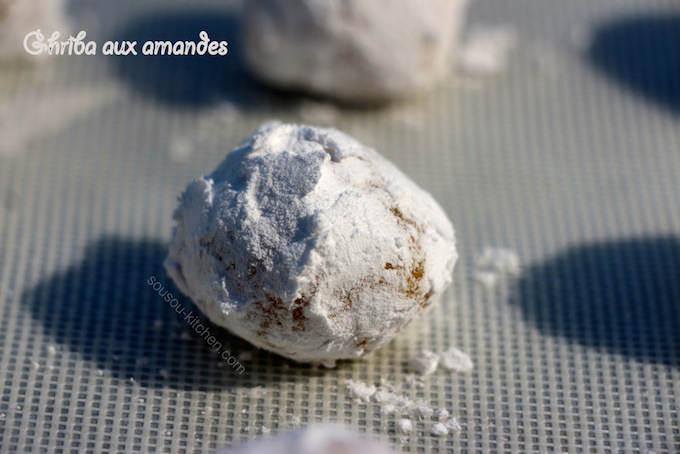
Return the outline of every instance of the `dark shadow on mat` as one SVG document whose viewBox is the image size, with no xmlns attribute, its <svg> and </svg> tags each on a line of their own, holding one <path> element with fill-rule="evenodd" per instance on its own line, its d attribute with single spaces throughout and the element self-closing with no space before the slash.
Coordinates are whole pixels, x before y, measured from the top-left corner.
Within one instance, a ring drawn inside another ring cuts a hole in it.
<svg viewBox="0 0 680 454">
<path fill-rule="evenodd" d="M 680 14 L 669 15 L 635 17 L 605 24 L 596 29 L 593 44 L 588 53 L 588 57 L 594 65 L 613 78 L 631 89 L 680 114 Z"/>
<path fill-rule="evenodd" d="M 232 102 L 244 110 L 264 109 L 291 101 L 289 97 L 266 89 L 252 79 L 245 66 L 241 50 L 239 32 L 239 18 L 237 14 L 223 11 L 199 12 L 189 10 L 170 14 L 163 12 L 139 19 L 122 27 L 110 40 L 137 41 L 137 55 L 116 56 L 110 57 L 115 73 L 138 94 L 164 103 L 181 107 L 208 107 L 224 101 Z M 141 53 L 145 41 L 168 41 L 172 43 L 190 41 L 200 43 L 200 31 L 206 31 L 211 41 L 228 41 L 228 54 L 224 56 L 196 55 L 168 55 L 146 56 Z"/>
<path fill-rule="evenodd" d="M 680 359 L 680 330 L 678 326 L 680 318 L 680 239 L 673 237 L 651 237 L 592 244 L 571 248 L 551 259 L 524 271 L 513 300 L 521 307 L 524 317 L 536 325 L 544 334 L 561 336 L 587 346 L 631 357 L 638 361 L 678 366 Z"/>
<path fill-rule="evenodd" d="M 162 265 L 167 249 L 165 244 L 153 241 L 135 241 L 107 236 L 89 246 L 81 262 L 39 284 L 22 295 L 22 303 L 28 306 L 34 319 L 43 325 L 45 332 L 62 351 L 77 352 L 96 369 L 106 370 L 115 377 L 124 380 L 132 379 L 140 385 L 150 387 L 170 387 L 182 389 L 215 390 L 231 387 L 250 387 L 268 384 L 267 380 L 288 381 L 321 374 L 324 370 L 290 362 L 276 355 L 257 349 L 245 341 L 210 323 L 201 315 L 199 320 L 221 344 L 220 353 L 206 342 L 189 324 L 192 320 L 176 312 L 183 309 L 186 313 L 201 314 L 187 297 L 181 295 L 165 272 Z M 168 291 L 177 297 L 179 310 L 174 309 L 162 296 Z M 229 357 L 237 358 L 248 351 L 253 359 L 237 361 L 246 369 L 241 371 Z M 151 276 L 164 287 L 153 289 Z"/>
</svg>

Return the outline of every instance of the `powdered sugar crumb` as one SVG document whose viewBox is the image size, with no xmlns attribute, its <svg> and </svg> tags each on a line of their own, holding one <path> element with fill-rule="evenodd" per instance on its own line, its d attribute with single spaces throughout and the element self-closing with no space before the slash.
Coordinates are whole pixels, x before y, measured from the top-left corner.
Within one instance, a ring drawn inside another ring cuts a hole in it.
<svg viewBox="0 0 680 454">
<path fill-rule="evenodd" d="M 448 417 L 449 415 L 449 414 L 448 410 L 444 409 L 438 409 L 434 414 L 434 416 L 438 419 L 444 419 Z"/>
<path fill-rule="evenodd" d="M 469 356 L 460 350 L 454 347 L 450 347 L 445 351 L 439 354 L 433 352 L 429 350 L 424 350 L 418 351 L 412 359 L 411 364 L 412 369 L 422 375 L 428 375 L 434 373 L 441 364 L 444 369 L 459 372 L 467 372 L 473 369 L 474 365 Z M 406 381 L 410 384 L 416 384 L 422 387 L 422 382 L 417 382 L 414 376 L 412 375 L 407 377 Z"/>
<path fill-rule="evenodd" d="M 440 363 L 443 368 L 458 372 L 467 372 L 473 369 L 474 365 L 470 357 L 460 350 L 454 347 L 451 347 L 444 352 L 440 354 Z"/>
<path fill-rule="evenodd" d="M 508 275 L 516 276 L 520 274 L 520 260 L 518 255 L 514 250 L 507 248 L 495 248 L 487 247 L 475 257 L 475 267 L 474 278 L 488 288 L 493 288 L 501 276 Z"/>
<path fill-rule="evenodd" d="M 459 432 L 463 429 L 459 423 L 456 418 L 451 418 L 444 423 L 444 426 L 449 430 L 457 432 Z"/>
<path fill-rule="evenodd" d="M 416 353 L 412 360 L 411 365 L 414 370 L 419 373 L 423 375 L 428 375 L 434 372 L 437 368 L 439 361 L 439 355 L 429 350 L 421 350 Z"/>
<path fill-rule="evenodd" d="M 372 402 L 379 405 L 380 412 L 384 414 L 397 414 L 414 418 L 422 422 L 433 417 L 440 420 L 450 417 L 447 409 L 435 409 L 422 400 L 413 400 L 407 397 L 393 392 L 382 386 L 369 385 L 360 381 L 346 380 L 345 384 L 350 397 L 361 402 Z M 429 433 L 436 436 L 445 435 L 451 430 L 460 431 L 460 426 L 455 418 L 450 418 L 444 423 L 439 422 L 430 429 Z M 394 421 L 395 430 L 404 434 L 413 430 L 414 426 L 412 421 L 405 416 Z"/>
<path fill-rule="evenodd" d="M 449 431 L 445 425 L 441 423 L 435 423 L 430 430 L 430 434 L 437 436 L 442 436 L 447 435 Z"/>
<path fill-rule="evenodd" d="M 412 422 L 408 419 L 403 418 L 405 419 L 399 419 L 395 422 L 395 426 L 401 433 L 406 434 L 410 432 L 413 428 L 413 426 Z"/>
<path fill-rule="evenodd" d="M 405 379 L 406 383 L 419 389 L 421 389 L 424 387 L 424 383 L 422 378 L 413 374 L 408 374 Z"/>
<path fill-rule="evenodd" d="M 493 75 L 499 73 L 506 67 L 509 52 L 515 47 L 517 40 L 515 31 L 506 27 L 498 26 L 477 26 L 470 31 L 466 40 L 461 49 L 459 59 L 460 65 L 465 72 L 477 75 Z"/>
<path fill-rule="evenodd" d="M 371 397 L 376 393 L 376 389 L 375 385 L 367 385 L 363 382 L 348 380 L 344 383 L 347 385 L 350 396 L 355 399 L 361 401 L 366 402 L 370 401 Z"/>
<path fill-rule="evenodd" d="M 364 402 L 374 402 L 380 404 L 381 413 L 386 414 L 391 414 L 395 413 L 404 414 L 410 414 L 416 416 L 421 416 L 428 413 L 432 414 L 433 410 L 423 401 L 414 401 L 407 397 L 395 393 L 382 386 L 368 385 L 359 381 L 347 380 L 345 382 L 349 395 L 356 400 Z"/>
</svg>

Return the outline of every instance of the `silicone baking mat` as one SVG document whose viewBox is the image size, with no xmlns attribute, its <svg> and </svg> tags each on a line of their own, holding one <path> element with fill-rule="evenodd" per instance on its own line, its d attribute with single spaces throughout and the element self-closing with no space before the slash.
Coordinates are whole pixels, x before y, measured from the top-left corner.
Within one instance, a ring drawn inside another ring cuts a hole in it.
<svg viewBox="0 0 680 454">
<path fill-rule="evenodd" d="M 201 30 L 230 43 L 227 57 L 52 56 L 43 64 L 14 61 L 0 66 L 0 448 L 1 452 L 207 452 L 319 422 L 334 421 L 391 443 L 397 452 L 680 452 L 678 413 L 680 363 L 680 9 L 675 1 L 615 0 L 477 0 L 471 3 L 467 31 L 503 29 L 516 40 L 504 68 L 492 75 L 456 73 L 433 91 L 409 102 L 371 109 L 340 108 L 318 100 L 268 91 L 251 80 L 243 68 L 238 39 L 239 5 L 232 2 L 71 1 L 66 7 L 72 26 L 100 44 L 107 40 L 195 39 Z M 337 127 L 385 154 L 439 201 L 455 224 L 460 255 L 452 284 L 440 304 L 373 356 L 329 370 L 296 364 L 258 349 L 209 324 L 241 369 L 220 358 L 148 283 L 152 277 L 177 294 L 162 266 L 177 197 L 189 181 L 212 170 L 235 145 L 263 121 L 273 119 Z M 347 394 L 346 379 L 391 387 L 396 394 L 446 409 L 459 420 L 463 430 L 439 438 L 429 434 L 433 418 L 413 418 L 414 430 L 406 436 L 394 430 L 395 417 L 375 402 L 356 402 Z M 408 363 L 417 349 L 443 350 L 453 345 L 468 353 L 476 365 L 469 374 L 440 371 L 425 377 L 413 376 Z M 520 275 L 502 274 L 492 287 L 476 280 L 475 258 L 485 247 L 510 248 L 521 258 Z"/>
</svg>

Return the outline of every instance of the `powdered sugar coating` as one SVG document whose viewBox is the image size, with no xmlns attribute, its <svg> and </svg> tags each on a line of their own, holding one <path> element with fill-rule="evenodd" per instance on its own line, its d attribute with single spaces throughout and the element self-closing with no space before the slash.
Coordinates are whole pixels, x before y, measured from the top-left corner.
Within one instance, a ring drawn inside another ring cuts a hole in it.
<svg viewBox="0 0 680 454">
<path fill-rule="evenodd" d="M 410 94 L 433 84 L 448 74 L 452 67 L 452 59 L 458 52 L 458 38 L 468 0 L 304 0 L 253 0 L 246 3 L 244 18 L 244 50 L 246 58 L 254 72 L 265 81 L 286 88 L 299 89 L 352 102 L 379 101 Z"/>
<path fill-rule="evenodd" d="M 436 201 L 379 154 L 337 130 L 287 124 L 266 123 L 226 157 L 214 172 L 191 183 L 183 194 L 174 217 L 177 223 L 166 264 L 167 271 L 184 293 L 191 297 L 210 319 L 258 346 L 299 361 L 320 362 L 330 366 L 337 360 L 361 357 L 387 342 L 434 301 L 451 281 L 451 275 L 457 256 L 452 225 Z"/>
<path fill-rule="evenodd" d="M 436 370 L 439 363 L 439 355 L 429 350 L 419 350 L 413 358 L 411 362 L 411 366 L 413 370 L 420 374 L 425 375 L 431 374 Z"/>
</svg>

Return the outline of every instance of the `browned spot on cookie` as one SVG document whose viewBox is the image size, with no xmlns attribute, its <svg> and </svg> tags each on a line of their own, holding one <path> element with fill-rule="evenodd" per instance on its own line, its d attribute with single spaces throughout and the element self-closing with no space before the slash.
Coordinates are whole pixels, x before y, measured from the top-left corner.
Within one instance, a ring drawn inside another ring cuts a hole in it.
<svg viewBox="0 0 680 454">
<path fill-rule="evenodd" d="M 304 315 L 304 308 L 302 307 L 298 307 L 294 309 L 293 308 L 292 315 L 294 321 L 299 321 L 307 319 Z"/>
<path fill-rule="evenodd" d="M 306 319 L 302 313 L 302 310 L 303 309 L 299 308 L 294 311 L 293 316 L 294 320 L 298 320 L 296 322 L 292 327 L 292 331 L 306 331 L 306 328 L 304 322 Z M 300 311 L 300 314 L 296 314 L 297 311 Z"/>
<path fill-rule="evenodd" d="M 253 303 L 256 309 L 258 318 L 260 319 L 258 335 L 262 336 L 268 334 L 268 330 L 272 324 L 279 326 L 283 326 L 282 317 L 282 312 L 288 312 L 283 302 L 280 298 L 277 298 L 270 295 L 266 295 L 266 302 L 258 301 Z"/>
<path fill-rule="evenodd" d="M 351 310 L 353 303 L 355 298 L 358 293 L 358 287 L 354 287 L 348 291 L 341 293 L 337 296 L 337 300 L 343 304 L 334 311 L 329 313 L 328 318 L 332 319 L 343 313 L 346 313 Z M 364 284 L 362 281 L 359 286 Z"/>
<path fill-rule="evenodd" d="M 410 298 L 415 300 L 422 307 L 427 306 L 429 297 L 422 287 L 422 282 L 424 275 L 424 258 L 419 260 L 415 257 L 422 256 L 422 252 L 420 242 L 416 235 L 414 235 L 411 229 L 415 229 L 419 233 L 423 234 L 423 228 L 412 219 L 404 215 L 398 207 L 394 206 L 389 209 L 397 219 L 399 223 L 409 235 L 410 240 L 409 247 L 413 258 L 413 263 L 407 270 L 405 266 L 394 266 L 389 263 L 386 264 L 385 269 L 395 269 L 403 270 L 403 277 L 405 280 L 405 287 L 400 291 Z"/>
<path fill-rule="evenodd" d="M 365 346 L 368 342 L 368 338 L 364 338 L 357 342 L 356 343 L 356 347 L 361 347 Z"/>
<path fill-rule="evenodd" d="M 421 260 L 414 265 L 409 271 L 409 274 L 406 279 L 406 288 L 405 293 L 410 296 L 417 296 L 420 290 L 420 284 L 423 278 L 424 270 L 423 261 Z"/>
<path fill-rule="evenodd" d="M 304 314 L 305 307 L 309 306 L 309 302 L 303 298 L 299 298 L 294 301 L 294 303 L 297 307 L 292 310 L 292 318 L 294 323 L 292 327 L 292 331 L 306 331 L 305 321 L 307 318 Z"/>
<path fill-rule="evenodd" d="M 406 218 L 398 207 L 394 206 L 390 210 L 400 221 L 404 223 L 412 226 L 417 228 L 416 224 L 412 219 Z"/>
<path fill-rule="evenodd" d="M 384 269 L 389 270 L 397 269 L 390 263 L 388 261 L 385 265 Z"/>
<path fill-rule="evenodd" d="M 426 295 L 425 294 L 419 302 L 419 306 L 424 309 L 430 305 L 430 300 L 429 302 L 430 297 L 430 293 Z"/>
</svg>

